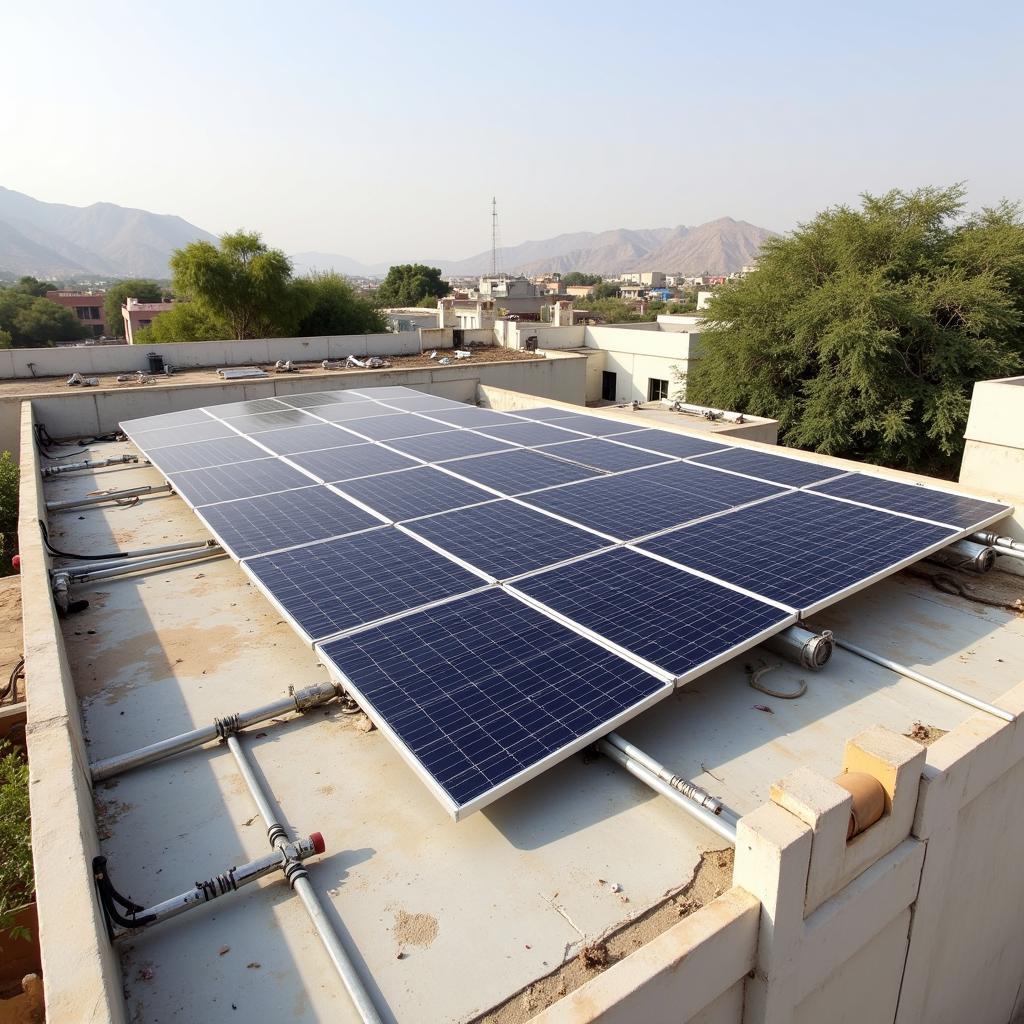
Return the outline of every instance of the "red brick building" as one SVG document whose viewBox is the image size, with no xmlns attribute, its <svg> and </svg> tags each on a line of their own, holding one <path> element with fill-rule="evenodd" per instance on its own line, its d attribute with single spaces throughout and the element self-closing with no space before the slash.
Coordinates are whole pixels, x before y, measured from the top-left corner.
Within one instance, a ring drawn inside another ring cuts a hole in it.
<svg viewBox="0 0 1024 1024">
<path fill-rule="evenodd" d="M 92 333 L 95 338 L 107 334 L 104 310 L 105 290 L 50 290 L 45 294 L 47 299 L 69 309 Z"/>
</svg>

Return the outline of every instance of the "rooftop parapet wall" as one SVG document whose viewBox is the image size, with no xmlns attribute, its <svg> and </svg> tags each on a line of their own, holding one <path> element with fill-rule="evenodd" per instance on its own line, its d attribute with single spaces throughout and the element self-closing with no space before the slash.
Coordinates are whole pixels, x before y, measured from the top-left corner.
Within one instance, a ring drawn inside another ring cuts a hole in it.
<svg viewBox="0 0 1024 1024">
<path fill-rule="evenodd" d="M 96 900 L 91 868 L 92 858 L 99 853 L 87 759 L 74 685 L 51 593 L 48 571 L 50 564 L 37 523 L 47 518 L 33 436 L 31 404 L 22 404 L 22 429 L 19 534 L 27 691 L 27 747 L 29 756 L 32 844 L 47 1020 L 54 1024 L 121 1024 L 124 1019 L 121 972 Z"/>
</svg>

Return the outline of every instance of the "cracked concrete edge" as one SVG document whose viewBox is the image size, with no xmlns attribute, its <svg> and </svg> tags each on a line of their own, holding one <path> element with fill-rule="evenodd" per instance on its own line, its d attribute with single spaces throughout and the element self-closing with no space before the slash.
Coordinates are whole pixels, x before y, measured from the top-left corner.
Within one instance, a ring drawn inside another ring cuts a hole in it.
<svg viewBox="0 0 1024 1024">
<path fill-rule="evenodd" d="M 116 952 L 108 939 L 93 880 L 92 859 L 99 851 L 87 758 L 75 690 L 49 585 L 49 562 L 37 522 L 47 518 L 35 446 L 32 405 L 26 401 L 21 406 L 20 440 L 19 540 L 28 716 L 26 737 L 29 759 L 33 857 L 46 1014 L 49 1024 L 125 1024 L 121 973 Z"/>
</svg>

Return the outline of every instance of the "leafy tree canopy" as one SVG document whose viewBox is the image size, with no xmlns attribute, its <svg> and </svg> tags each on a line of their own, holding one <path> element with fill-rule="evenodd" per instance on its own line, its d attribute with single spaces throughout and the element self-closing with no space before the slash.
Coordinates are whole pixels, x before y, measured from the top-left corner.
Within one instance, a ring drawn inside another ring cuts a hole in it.
<svg viewBox="0 0 1024 1024">
<path fill-rule="evenodd" d="M 37 297 L 17 288 L 0 289 L 0 344 L 5 334 L 13 347 L 41 347 L 50 345 L 55 342 L 77 340 L 89 333 L 72 311 L 44 298 Z"/>
<path fill-rule="evenodd" d="M 560 283 L 566 286 L 587 286 L 600 284 L 603 280 L 600 275 L 583 273 L 578 271 L 573 271 L 561 276 Z"/>
<path fill-rule="evenodd" d="M 448 294 L 450 290 L 450 284 L 441 280 L 441 269 L 418 264 L 391 266 L 385 279 L 377 289 L 376 300 L 380 307 L 417 307 L 427 300 L 431 306 L 436 305 L 436 300 Z"/>
<path fill-rule="evenodd" d="M 295 281 L 294 286 L 299 294 L 301 313 L 295 334 L 303 337 L 384 332 L 387 328 L 387 320 L 368 298 L 358 293 L 348 280 L 338 273 L 318 272 Z"/>
<path fill-rule="evenodd" d="M 825 453 L 928 473 L 953 474 L 958 464 L 973 383 L 1019 372 L 1024 354 L 1024 223 L 1018 206 L 1006 203 L 965 219 L 963 185 L 863 196 L 859 210 L 841 206 L 828 209 L 790 235 L 767 240 L 761 251 L 757 271 L 719 290 L 705 313 L 710 323 L 703 335 L 704 353 L 686 381 L 688 400 L 779 419 L 782 443 Z"/>
<path fill-rule="evenodd" d="M 57 290 L 57 284 L 50 281 L 41 281 L 30 275 L 25 275 L 20 278 L 14 287 L 18 290 L 30 295 L 37 297 L 45 297 L 47 291 Z"/>
<path fill-rule="evenodd" d="M 217 340 L 230 340 L 232 331 L 226 321 L 217 317 L 202 303 L 191 301 L 177 302 L 170 310 L 155 316 L 150 326 L 139 330 L 135 336 L 136 344 L 147 344 Z"/>
<path fill-rule="evenodd" d="M 219 247 L 204 241 L 195 242 L 175 251 L 170 260 L 175 292 L 204 307 L 205 316 L 227 323 L 231 338 L 239 339 L 289 335 L 299 314 L 291 286 L 293 264 L 281 250 L 266 247 L 258 233 L 240 230 L 221 237 Z"/>
<path fill-rule="evenodd" d="M 164 289 L 157 281 L 150 279 L 127 279 L 116 282 L 107 288 L 104 301 L 105 320 L 107 335 L 114 337 L 124 337 L 124 324 L 121 308 L 129 296 L 144 302 L 158 302 L 164 298 Z"/>
</svg>

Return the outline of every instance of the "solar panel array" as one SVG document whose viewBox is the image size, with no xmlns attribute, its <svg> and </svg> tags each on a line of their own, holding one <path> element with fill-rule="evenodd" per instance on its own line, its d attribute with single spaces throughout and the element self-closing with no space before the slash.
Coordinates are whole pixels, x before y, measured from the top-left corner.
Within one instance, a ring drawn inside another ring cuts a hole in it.
<svg viewBox="0 0 1024 1024">
<path fill-rule="evenodd" d="M 556 407 L 498 413 L 398 386 L 310 393 L 240 402 L 122 422 L 123 429 L 334 672 L 450 812 L 460 818 L 593 741 L 690 680 L 823 607 L 1008 514 L 1007 506 L 773 452 Z"/>
</svg>

